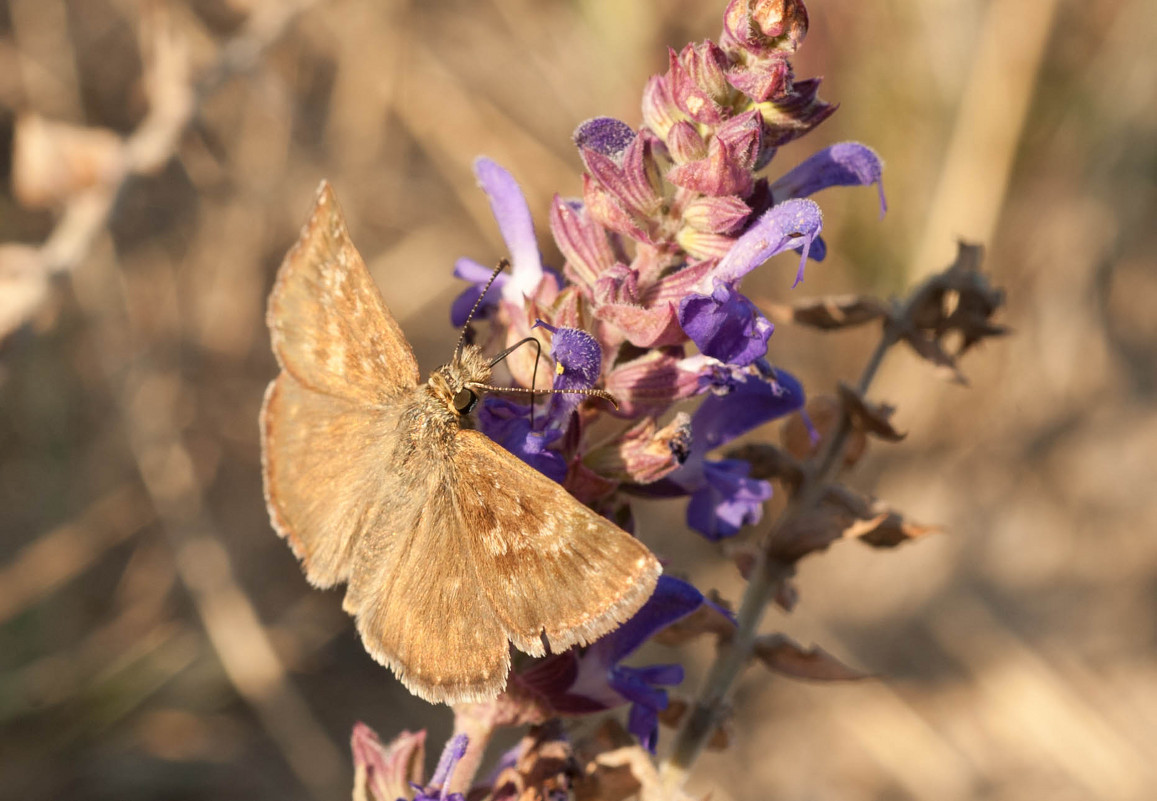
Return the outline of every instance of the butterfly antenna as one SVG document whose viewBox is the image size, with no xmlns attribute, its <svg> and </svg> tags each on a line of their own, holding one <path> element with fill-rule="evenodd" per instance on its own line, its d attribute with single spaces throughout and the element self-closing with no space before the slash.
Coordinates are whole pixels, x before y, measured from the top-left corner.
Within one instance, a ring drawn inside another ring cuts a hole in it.
<svg viewBox="0 0 1157 801">
<path fill-rule="evenodd" d="M 579 389 L 530 389 L 522 387 L 501 387 L 472 382 L 465 385 L 471 389 L 481 390 L 505 393 L 518 393 L 536 395 L 573 394 L 600 398 L 609 402 L 617 409 L 620 407 L 616 398 L 610 393 L 599 388 Z"/>
<path fill-rule="evenodd" d="M 474 389 L 506 393 L 518 393 L 534 395 L 575 394 L 604 399 L 609 402 L 618 410 L 619 405 L 615 397 L 608 392 L 599 388 L 581 389 L 538 389 L 534 387 L 539 359 L 541 355 L 541 342 L 533 336 L 529 336 L 506 348 L 490 360 L 489 364 L 491 368 L 506 358 L 513 351 L 526 344 L 535 344 L 537 351 L 534 369 L 532 373 L 532 387 L 528 389 L 523 387 L 500 387 L 473 382 L 466 384 L 469 388 Z M 531 408 L 531 423 L 533 431 L 533 419 L 534 409 L 532 401 Z"/>
<path fill-rule="evenodd" d="M 510 264 L 509 259 L 503 258 L 499 262 L 488 279 L 480 295 L 473 305 L 463 325 L 461 333 L 453 354 L 455 361 L 459 357 L 470 323 L 493 283 L 501 272 L 503 272 Z M 504 356 L 511 350 L 509 349 L 502 355 Z"/>
</svg>

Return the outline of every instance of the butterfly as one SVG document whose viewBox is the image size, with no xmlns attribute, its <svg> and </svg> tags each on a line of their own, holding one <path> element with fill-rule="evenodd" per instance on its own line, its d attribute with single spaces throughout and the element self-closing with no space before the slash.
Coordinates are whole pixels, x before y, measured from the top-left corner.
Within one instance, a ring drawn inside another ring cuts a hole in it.
<svg viewBox="0 0 1157 801">
<path fill-rule="evenodd" d="M 413 351 L 352 242 L 331 187 L 322 182 L 309 220 L 281 265 L 269 300 L 267 320 L 280 372 L 266 390 L 260 421 L 265 499 L 274 530 L 289 543 L 311 584 L 324 588 L 346 583 L 343 609 L 352 616 L 368 653 L 392 670 L 405 687 L 426 701 L 452 703 L 488 700 L 504 690 L 511 661 L 509 644 L 535 657 L 592 642 L 630 618 L 652 594 L 662 567 L 645 546 L 475 429 L 469 416 L 491 375 L 491 362 L 476 345 L 460 343 L 452 359 L 422 383 Z"/>
</svg>

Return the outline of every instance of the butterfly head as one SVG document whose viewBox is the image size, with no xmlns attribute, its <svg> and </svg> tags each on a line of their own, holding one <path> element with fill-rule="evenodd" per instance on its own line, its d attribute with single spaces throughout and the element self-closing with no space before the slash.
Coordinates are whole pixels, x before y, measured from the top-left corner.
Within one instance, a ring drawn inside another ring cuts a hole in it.
<svg viewBox="0 0 1157 801">
<path fill-rule="evenodd" d="M 480 399 L 480 390 L 487 384 L 492 372 L 490 362 L 478 347 L 473 345 L 465 345 L 456 354 L 454 360 L 432 372 L 428 383 L 433 394 L 450 408 L 456 415 L 463 416 L 473 411 Z"/>
</svg>

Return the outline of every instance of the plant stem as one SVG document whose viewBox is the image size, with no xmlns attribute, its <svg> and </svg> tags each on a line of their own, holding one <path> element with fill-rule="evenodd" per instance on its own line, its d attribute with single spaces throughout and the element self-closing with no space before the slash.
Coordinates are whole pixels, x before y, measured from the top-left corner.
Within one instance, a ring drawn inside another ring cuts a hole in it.
<svg viewBox="0 0 1157 801">
<path fill-rule="evenodd" d="M 466 795 L 472 786 L 488 745 L 497 723 L 498 713 L 495 704 L 478 704 L 469 703 L 453 706 L 454 720 L 453 735 L 466 734 L 468 739 L 466 752 L 453 771 L 447 782 L 445 789 L 446 793 L 459 793 Z"/>
<path fill-rule="evenodd" d="M 845 410 L 836 429 L 815 462 L 818 467 L 807 472 L 796 494 L 765 536 L 750 577 L 737 618 L 736 632 L 730 640 L 721 644 L 707 678 L 677 735 L 672 753 L 664 762 L 660 773 L 667 796 L 673 799 L 685 783 L 691 768 L 725 714 L 727 696 L 738 675 L 750 660 L 761 621 L 768 606 L 780 590 L 782 583 L 794 573 L 794 566 L 770 557 L 769 548 L 784 527 L 815 507 L 841 459 L 854 424 Z M 861 394 L 867 391 L 888 349 L 898 341 L 898 328 L 889 320 L 859 379 L 858 388 Z M 900 314 L 903 320 L 912 306 L 910 302 Z"/>
</svg>

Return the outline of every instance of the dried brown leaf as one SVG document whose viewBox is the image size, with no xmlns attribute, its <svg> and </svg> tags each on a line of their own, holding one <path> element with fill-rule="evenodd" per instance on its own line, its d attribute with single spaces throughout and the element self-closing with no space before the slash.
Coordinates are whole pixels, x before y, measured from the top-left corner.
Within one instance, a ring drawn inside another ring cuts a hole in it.
<svg viewBox="0 0 1157 801">
<path fill-rule="evenodd" d="M 826 441 L 839 425 L 843 411 L 840 399 L 832 395 L 817 395 L 809 399 L 805 408 L 811 427 L 799 412 L 790 415 L 781 426 L 780 439 L 785 449 L 797 460 L 805 460 L 820 452 Z M 867 450 L 867 438 L 862 430 L 856 429 L 848 438 L 844 448 L 844 467 L 850 467 L 859 461 Z M 813 439 L 813 434 L 818 434 L 818 439 Z"/>
<path fill-rule="evenodd" d="M 850 521 L 849 516 L 842 510 L 825 507 L 802 513 L 786 521 L 777 529 L 774 537 L 769 543 L 769 557 L 787 564 L 792 564 L 808 554 L 825 549 L 844 536 L 844 531 Z"/>
<path fill-rule="evenodd" d="M 845 487 L 828 487 L 825 501 L 846 511 L 851 519 L 844 531 L 844 538 L 858 539 L 874 547 L 894 547 L 907 541 L 941 531 L 939 527 L 909 522 L 898 512 L 881 500 L 861 495 Z"/>
<path fill-rule="evenodd" d="M 606 719 L 592 735 L 576 744 L 576 753 L 580 766 L 580 775 L 575 779 L 574 790 L 576 801 L 622 801 L 637 794 L 643 786 L 642 779 L 636 776 L 630 758 L 616 759 L 605 759 L 610 754 L 622 755 L 630 748 L 637 748 L 633 738 L 615 719 Z"/>
<path fill-rule="evenodd" d="M 729 639 L 734 631 L 734 624 L 715 605 L 730 610 L 730 606 L 716 591 L 712 590 L 708 593 L 708 598 L 712 603 L 702 605 L 692 613 L 659 631 L 652 639 L 656 642 L 670 646 L 679 645 L 706 634 L 711 634 L 723 639 Z"/>
<path fill-rule="evenodd" d="M 960 370 L 954 357 L 945 351 L 938 340 L 916 330 L 909 330 L 904 333 L 903 339 L 914 351 L 919 356 L 937 367 L 956 383 L 967 385 L 967 379 Z"/>
<path fill-rule="evenodd" d="M 1005 303 L 1004 291 L 991 285 L 987 276 L 979 271 L 984 251 L 981 247 L 961 242 L 954 262 L 950 267 L 921 286 L 913 297 L 907 319 L 899 322 L 904 325 L 901 335 L 919 356 L 934 364 L 959 383 L 967 383 L 956 362 L 961 355 L 986 338 L 1005 335 L 1008 329 L 990 320 Z M 950 350 L 945 344 L 948 334 L 959 335 L 959 345 Z"/>
<path fill-rule="evenodd" d="M 494 782 L 490 798 L 506 801 L 535 801 L 559 796 L 566 797 L 580 771 L 570 742 L 563 732 L 557 719 L 546 725 L 533 727 L 522 740 L 516 761 L 501 771 Z"/>
<path fill-rule="evenodd" d="M 727 451 L 726 458 L 745 460 L 751 465 L 750 477 L 757 479 L 775 479 L 781 481 L 790 488 L 798 487 L 804 476 L 802 467 L 797 459 L 787 452 L 767 443 L 749 443 L 738 446 Z"/>
<path fill-rule="evenodd" d="M 778 304 L 767 304 L 767 315 L 776 323 L 792 323 L 809 326 L 823 330 L 834 330 L 861 325 L 887 316 L 889 310 L 886 304 L 874 297 L 863 295 L 840 295 L 813 298 L 794 305 Z"/>
<path fill-rule="evenodd" d="M 798 602 L 799 596 L 798 588 L 795 582 L 789 578 L 781 579 L 777 591 L 773 599 L 776 605 L 785 611 L 790 613 L 795 607 Z"/>
<path fill-rule="evenodd" d="M 869 402 L 855 389 L 840 381 L 838 388 L 840 399 L 856 430 L 862 431 L 889 442 L 897 442 L 905 438 L 906 434 L 897 431 L 889 421 L 896 408 L 885 404 L 874 404 Z"/>
<path fill-rule="evenodd" d="M 792 564 L 807 555 L 825 549 L 835 542 L 845 539 L 859 539 L 874 547 L 893 547 L 907 541 L 938 531 L 936 527 L 907 522 L 902 515 L 880 500 L 861 495 L 842 485 L 834 485 L 826 488 L 823 500 L 818 508 L 798 515 L 782 524 L 769 544 L 769 557 L 787 564 Z"/>
<path fill-rule="evenodd" d="M 754 645 L 754 656 L 772 671 L 795 678 L 826 681 L 837 681 L 856 680 L 869 677 L 870 675 L 845 665 L 833 656 L 816 645 L 806 649 L 785 635 L 779 634 L 759 636 Z"/>
</svg>

